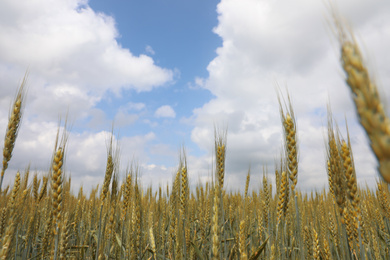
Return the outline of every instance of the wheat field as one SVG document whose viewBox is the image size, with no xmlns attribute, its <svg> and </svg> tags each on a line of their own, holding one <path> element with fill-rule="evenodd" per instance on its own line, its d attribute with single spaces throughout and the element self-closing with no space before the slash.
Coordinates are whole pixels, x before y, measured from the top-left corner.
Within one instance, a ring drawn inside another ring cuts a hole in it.
<svg viewBox="0 0 390 260">
<path fill-rule="evenodd" d="M 390 122 L 384 111 L 377 89 L 365 67 L 359 48 L 351 33 L 345 30 L 341 23 L 336 22 L 341 52 L 341 64 L 346 74 L 346 84 L 351 90 L 359 119 L 369 138 L 372 150 L 378 161 L 380 178 L 374 190 L 358 186 L 349 134 L 343 139 L 333 119 L 331 111 L 329 107 L 326 143 L 327 169 L 329 189 L 303 194 L 297 187 L 299 176 L 299 145 L 297 124 L 290 98 L 283 102 L 283 97 L 279 97 L 281 124 L 284 140 L 284 150 L 279 161 L 275 166 L 275 184 L 264 173 L 261 189 L 248 192 L 251 174 L 248 170 L 244 192 L 227 192 L 224 188 L 227 134 L 215 131 L 215 152 L 214 181 L 189 189 L 186 155 L 182 152 L 172 186 L 160 186 L 156 193 L 150 188 L 142 189 L 138 165 L 131 165 L 124 174 L 119 172 L 118 144 L 113 141 L 113 133 L 107 151 L 107 163 L 104 182 L 93 188 L 90 194 L 85 194 L 82 186 L 77 195 L 71 192 L 71 177 L 64 174 L 63 166 L 68 134 L 58 131 L 49 172 L 40 178 L 35 172 L 32 177 L 29 168 L 16 174 L 13 186 L 3 187 L 3 177 L 7 172 L 23 114 L 25 93 L 25 79 L 21 84 L 11 109 L 4 142 L 0 189 L 0 227 L 1 259 L 243 259 L 390 259 Z M 121 181 L 120 175 L 126 176 Z"/>
</svg>

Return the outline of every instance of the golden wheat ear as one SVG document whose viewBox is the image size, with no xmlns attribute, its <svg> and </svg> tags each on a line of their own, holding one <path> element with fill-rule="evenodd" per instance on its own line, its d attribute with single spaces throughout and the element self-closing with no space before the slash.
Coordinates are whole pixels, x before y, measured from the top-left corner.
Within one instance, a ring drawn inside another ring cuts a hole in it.
<svg viewBox="0 0 390 260">
<path fill-rule="evenodd" d="M 371 78 L 355 38 L 352 32 L 341 20 L 340 16 L 333 10 L 333 15 L 338 35 L 338 39 L 341 50 L 341 64 L 346 74 L 346 82 L 353 94 L 353 98 L 359 119 L 360 123 L 365 130 L 370 140 L 371 147 L 379 163 L 379 172 L 386 182 L 390 184 L 390 121 L 388 117 L 385 113 L 375 81 Z"/>
<path fill-rule="evenodd" d="M 102 221 L 103 206 L 108 195 L 109 187 L 114 172 L 116 172 L 119 162 L 119 148 L 118 144 L 114 141 L 114 125 L 112 125 L 112 129 L 109 142 L 107 154 L 107 160 L 105 176 L 101 192 L 100 199 L 100 211 L 98 228 L 97 237 L 97 241 L 96 260 L 99 258 L 101 237 Z"/>
<path fill-rule="evenodd" d="M 294 112 L 289 94 L 287 92 L 288 105 L 285 103 L 286 111 L 284 111 L 279 92 L 277 96 L 279 104 L 280 115 L 283 127 L 283 131 L 285 142 L 285 148 L 287 164 L 287 173 L 288 177 L 291 181 L 291 189 L 294 193 L 297 183 L 298 175 L 298 152 L 299 150 L 297 136 L 297 126 Z"/>
<path fill-rule="evenodd" d="M 26 91 L 26 83 L 28 74 L 27 71 L 19 88 L 12 106 L 10 112 L 7 128 L 4 141 L 3 156 L 3 160 L 1 173 L 0 188 L 0 192 L 2 185 L 5 171 L 8 167 L 8 164 L 12 156 L 13 148 L 14 150 L 15 143 L 18 133 L 23 113 Z"/>
</svg>

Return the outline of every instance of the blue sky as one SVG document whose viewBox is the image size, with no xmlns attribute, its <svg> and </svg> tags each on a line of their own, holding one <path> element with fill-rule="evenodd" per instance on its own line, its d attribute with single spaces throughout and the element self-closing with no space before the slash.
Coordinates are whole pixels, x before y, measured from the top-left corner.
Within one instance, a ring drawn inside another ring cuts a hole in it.
<svg viewBox="0 0 390 260">
<path fill-rule="evenodd" d="M 102 1 L 90 1 L 90 5 L 94 10 L 108 14 L 115 18 L 117 28 L 120 35 L 117 40 L 121 45 L 131 50 L 135 55 L 146 54 L 151 55 L 158 65 L 166 68 L 179 70 L 172 88 L 166 88 L 160 93 L 156 93 L 164 103 L 175 98 L 183 101 L 179 103 L 180 112 L 185 116 L 191 115 L 192 108 L 203 104 L 204 100 L 211 97 L 207 91 L 189 91 L 188 84 L 193 84 L 195 77 L 208 77 L 207 64 L 216 56 L 215 49 L 221 45 L 221 39 L 211 31 L 217 25 L 216 6 L 218 1 L 141 1 L 137 2 L 129 1 L 116 1 L 112 2 Z M 149 47 L 153 52 L 148 51 Z"/>
<path fill-rule="evenodd" d="M 139 163 L 142 174 L 142 181 L 145 186 L 170 183 L 178 163 L 180 146 L 185 145 L 191 184 L 209 181 L 213 162 L 214 126 L 228 126 L 227 144 L 226 186 L 230 189 L 243 189 L 247 170 L 251 166 L 251 188 L 259 187 L 264 165 L 270 180 L 274 181 L 273 166 L 283 144 L 275 82 L 289 90 L 297 118 L 300 149 L 299 158 L 298 188 L 308 191 L 327 187 L 324 142 L 327 103 L 330 99 L 335 118 L 345 136 L 345 116 L 348 120 L 359 184 L 373 186 L 377 177 L 375 160 L 367 143 L 367 138 L 358 123 L 349 90 L 344 83 L 344 75 L 339 62 L 339 49 L 329 21 L 329 9 L 323 1 L 301 0 L 294 1 L 244 0 L 167 0 L 161 1 L 41 0 L 20 4 L 10 0 L 2 0 L 0 6 L 0 136 L 4 136 L 8 118 L 9 105 L 25 72 L 29 67 L 28 92 L 26 110 L 10 165 L 5 176 L 5 184 L 12 183 L 16 171 L 25 169 L 30 162 L 31 169 L 44 175 L 49 167 L 59 116 L 69 112 L 70 129 L 65 171 L 72 176 L 72 185 L 76 191 L 83 184 L 85 192 L 103 182 L 107 142 L 113 120 L 121 152 L 121 177 L 128 163 L 135 160 Z M 390 55 L 386 55 L 390 41 L 390 2 L 381 0 L 339 0 L 337 4 L 338 9 L 352 27 L 371 71 L 382 92 L 384 103 L 390 103 Z"/>
<path fill-rule="evenodd" d="M 119 97 L 110 92 L 97 106 L 106 112 L 110 119 L 115 119 L 116 112 L 120 106 L 128 102 L 144 103 L 148 112 L 143 115 L 141 119 L 153 121 L 160 124 L 154 127 L 137 119 L 136 123 L 121 128 L 121 133 L 127 135 L 140 134 L 158 128 L 158 134 L 156 142 L 164 142 L 176 148 L 183 144 L 194 154 L 200 155 L 202 152 L 192 142 L 189 135 L 192 125 L 180 119 L 191 117 L 193 108 L 200 107 L 213 97 L 210 92 L 195 85 L 197 78 L 202 79 L 208 77 L 207 65 L 216 55 L 215 49 L 221 45 L 221 39 L 211 30 L 217 26 L 216 6 L 218 1 L 204 1 L 117 1 L 113 2 L 103 1 L 90 1 L 89 5 L 97 12 L 102 12 L 114 17 L 119 35 L 117 39 L 118 43 L 129 49 L 136 55 L 144 54 L 151 55 L 157 65 L 176 71 L 174 79 L 166 85 L 151 92 L 145 92 L 123 91 Z M 153 112 L 162 106 L 170 105 L 175 113 L 175 118 L 164 117 L 156 120 Z M 167 163 L 166 158 L 159 158 L 159 156 L 151 156 L 151 159 L 157 163 Z M 169 166 L 173 166 L 177 161 L 171 161 Z"/>
</svg>

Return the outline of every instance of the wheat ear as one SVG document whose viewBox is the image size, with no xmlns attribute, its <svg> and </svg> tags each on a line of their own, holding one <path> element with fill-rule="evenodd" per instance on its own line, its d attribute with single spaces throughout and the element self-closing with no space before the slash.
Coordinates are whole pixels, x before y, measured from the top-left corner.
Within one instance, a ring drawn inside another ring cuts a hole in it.
<svg viewBox="0 0 390 260">
<path fill-rule="evenodd" d="M 287 161 L 288 176 L 291 181 L 291 189 L 294 193 L 297 183 L 298 167 L 298 148 L 297 139 L 296 122 L 294 113 L 291 102 L 290 96 L 288 94 L 288 108 L 285 114 L 279 95 L 278 96 L 279 106 L 280 110 L 280 114 L 282 122 L 284 135 L 285 139 L 285 146 Z"/>
<path fill-rule="evenodd" d="M 218 186 L 218 194 L 219 198 L 218 203 L 221 205 L 218 205 L 219 215 L 218 214 L 219 219 L 217 220 L 223 223 L 225 222 L 225 218 L 223 200 L 223 189 L 225 174 L 226 147 L 227 139 L 227 129 L 223 132 L 216 129 L 214 133 L 215 139 L 215 144 L 216 166 L 216 176 L 217 182 L 216 186 Z M 225 227 L 223 228 L 219 235 L 219 239 L 226 239 Z M 222 255 L 226 254 L 227 250 L 227 244 L 225 243 L 222 251 Z"/>
<path fill-rule="evenodd" d="M 0 188 L 0 192 L 2 185 L 5 171 L 8 167 L 8 164 L 11 158 L 18 132 L 22 117 L 24 105 L 25 96 L 26 90 L 25 92 L 25 87 L 27 79 L 27 73 L 26 73 L 20 86 L 13 104 L 11 109 L 4 141 L 3 156 L 3 161 L 1 173 Z"/>
<path fill-rule="evenodd" d="M 249 259 L 248 258 L 246 251 L 246 242 L 245 225 L 245 220 L 241 220 L 239 227 L 239 239 L 238 243 L 239 245 L 240 259 L 245 260 Z"/>
<path fill-rule="evenodd" d="M 353 98 L 360 122 L 369 137 L 372 149 L 379 162 L 379 171 L 384 180 L 390 184 L 390 119 L 386 116 L 375 82 L 371 79 L 356 41 L 351 32 L 347 33 L 340 19 L 336 17 L 336 24 L 339 34 L 338 38 L 341 46 L 341 62 L 344 70 L 347 76 L 346 82 L 353 93 Z"/>
<path fill-rule="evenodd" d="M 10 224 L 7 228 L 5 236 L 3 239 L 2 244 L 2 248 L 0 251 L 0 259 L 3 260 L 9 259 L 9 255 L 11 250 L 11 243 L 13 239 L 15 232 L 15 224 L 13 220 L 13 218 Z"/>
<path fill-rule="evenodd" d="M 112 177 L 117 160 L 116 159 L 117 152 L 116 151 L 114 155 L 113 153 L 113 131 L 112 129 L 108 150 L 107 158 L 107 162 L 105 176 L 102 190 L 100 199 L 101 199 L 99 222 L 98 231 L 98 238 L 96 254 L 96 260 L 98 260 L 100 253 L 99 255 L 99 250 L 101 238 L 101 227 L 102 215 L 103 207 L 106 196 L 107 197 L 110 181 L 111 183 L 111 177 Z"/>
</svg>

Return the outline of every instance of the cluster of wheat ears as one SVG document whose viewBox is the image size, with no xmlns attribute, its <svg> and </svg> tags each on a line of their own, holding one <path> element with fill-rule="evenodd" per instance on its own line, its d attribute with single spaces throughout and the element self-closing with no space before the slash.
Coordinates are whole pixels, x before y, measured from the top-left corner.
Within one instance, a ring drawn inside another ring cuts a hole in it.
<svg viewBox="0 0 390 260">
<path fill-rule="evenodd" d="M 167 186 L 153 193 L 151 188 L 143 190 L 139 181 L 139 170 L 135 167 L 129 167 L 121 184 L 118 178 L 118 157 L 117 146 L 112 137 L 108 148 L 106 172 L 102 187 L 96 186 L 87 197 L 81 186 L 77 196 L 70 192 L 72 178 L 64 176 L 63 165 L 67 139 L 66 133 L 61 136 L 58 132 L 49 172 L 41 178 L 35 173 L 29 186 L 30 172 L 27 168 L 22 176 L 17 172 L 12 190 L 8 185 L 0 194 L 0 259 L 192 259 L 390 259 L 390 196 L 388 184 L 390 180 L 390 123 L 384 112 L 375 84 L 370 78 L 355 40 L 339 26 L 339 39 L 341 50 L 341 62 L 347 76 L 347 84 L 351 89 L 359 118 L 369 138 L 372 150 L 378 160 L 381 179 L 377 184 L 376 192 L 358 187 L 350 140 L 342 138 L 329 111 L 328 116 L 328 133 L 326 143 L 329 190 L 303 194 L 296 188 L 298 177 L 298 149 L 296 119 L 289 98 L 286 106 L 279 100 L 284 139 L 284 152 L 275 168 L 276 192 L 272 192 L 272 185 L 264 173 L 261 189 L 248 194 L 250 175 L 248 171 L 244 195 L 224 190 L 226 142 L 226 134 L 215 133 L 215 181 L 198 185 L 194 191 L 189 188 L 186 158 L 183 152 L 171 189 Z M 23 81 L 12 106 L 4 142 L 0 189 L 15 143 L 24 107 L 25 85 Z"/>
</svg>

